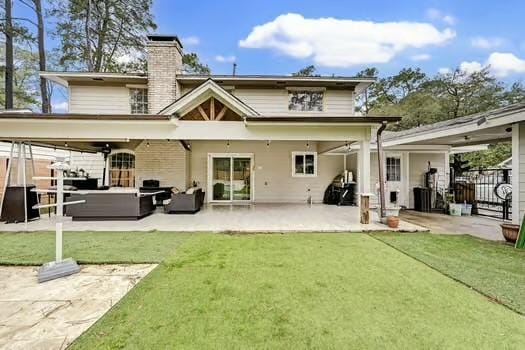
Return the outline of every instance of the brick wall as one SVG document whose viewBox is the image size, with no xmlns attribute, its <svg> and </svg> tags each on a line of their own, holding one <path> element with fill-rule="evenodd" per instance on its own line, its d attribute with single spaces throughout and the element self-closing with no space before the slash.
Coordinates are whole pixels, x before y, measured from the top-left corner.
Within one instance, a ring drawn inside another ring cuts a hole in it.
<svg viewBox="0 0 525 350">
<path fill-rule="evenodd" d="M 161 186 L 173 186 L 181 190 L 185 190 L 189 186 L 190 180 L 188 173 L 189 152 L 186 151 L 178 141 L 155 140 L 151 140 L 148 147 L 148 141 L 143 141 L 135 150 L 135 182 L 137 187 L 142 186 L 142 181 L 148 179 L 154 179 L 159 180 Z"/>
<path fill-rule="evenodd" d="M 176 99 L 178 89 L 177 84 L 176 75 L 182 73 L 182 47 L 175 41 L 149 41 L 147 46 L 148 58 L 148 97 L 149 113 L 154 115 Z"/>
</svg>

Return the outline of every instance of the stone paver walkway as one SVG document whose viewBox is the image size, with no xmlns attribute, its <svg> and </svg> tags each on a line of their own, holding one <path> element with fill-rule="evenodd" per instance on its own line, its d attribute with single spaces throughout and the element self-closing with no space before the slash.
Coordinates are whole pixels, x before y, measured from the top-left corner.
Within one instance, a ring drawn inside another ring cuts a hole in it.
<svg viewBox="0 0 525 350">
<path fill-rule="evenodd" d="M 157 265 L 147 264 L 139 265 L 92 265 L 82 266 L 80 273 L 60 279 L 38 284 L 36 275 L 38 267 L 16 267 L 0 266 L 0 349 L 43 349 L 50 350 L 66 348 L 70 343 L 92 325 L 129 291 L 135 284 L 152 270 Z"/>
</svg>

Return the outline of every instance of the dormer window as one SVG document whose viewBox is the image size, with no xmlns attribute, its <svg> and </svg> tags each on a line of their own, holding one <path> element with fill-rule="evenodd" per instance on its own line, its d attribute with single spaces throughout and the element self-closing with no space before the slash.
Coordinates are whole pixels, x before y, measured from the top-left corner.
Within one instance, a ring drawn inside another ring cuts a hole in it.
<svg viewBox="0 0 525 350">
<path fill-rule="evenodd" d="M 148 114 L 148 90 L 145 88 L 130 88 L 130 104 L 131 114 Z"/>
<path fill-rule="evenodd" d="M 289 102 L 288 107 L 289 111 L 298 111 L 319 112 L 323 112 L 323 105 L 324 91 L 319 89 L 294 89 L 288 89 L 289 98 Z"/>
</svg>

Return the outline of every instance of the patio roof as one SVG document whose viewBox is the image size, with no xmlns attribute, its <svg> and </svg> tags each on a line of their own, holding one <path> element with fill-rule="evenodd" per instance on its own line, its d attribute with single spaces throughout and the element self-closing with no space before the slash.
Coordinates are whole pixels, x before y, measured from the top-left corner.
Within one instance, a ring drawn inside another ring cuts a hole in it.
<svg viewBox="0 0 525 350">
<path fill-rule="evenodd" d="M 510 141 L 512 136 L 511 128 L 511 124 L 525 120 L 525 103 L 515 104 L 485 112 L 435 123 L 397 132 L 384 133 L 384 146 L 405 145 L 415 145 L 428 144 L 458 146 L 463 146 L 494 143 L 495 142 Z"/>
</svg>

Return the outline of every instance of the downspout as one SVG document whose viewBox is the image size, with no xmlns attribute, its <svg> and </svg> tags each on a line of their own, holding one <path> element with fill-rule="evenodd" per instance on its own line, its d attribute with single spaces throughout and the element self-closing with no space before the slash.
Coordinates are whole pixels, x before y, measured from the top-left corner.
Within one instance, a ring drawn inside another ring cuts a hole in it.
<svg viewBox="0 0 525 350">
<path fill-rule="evenodd" d="M 381 125 L 377 131 L 377 141 L 378 163 L 379 180 L 380 212 L 380 220 L 386 216 L 385 209 L 385 199 L 384 176 L 383 163 L 384 155 L 382 143 L 382 132 L 386 129 L 387 124 L 384 120 Z"/>
</svg>

